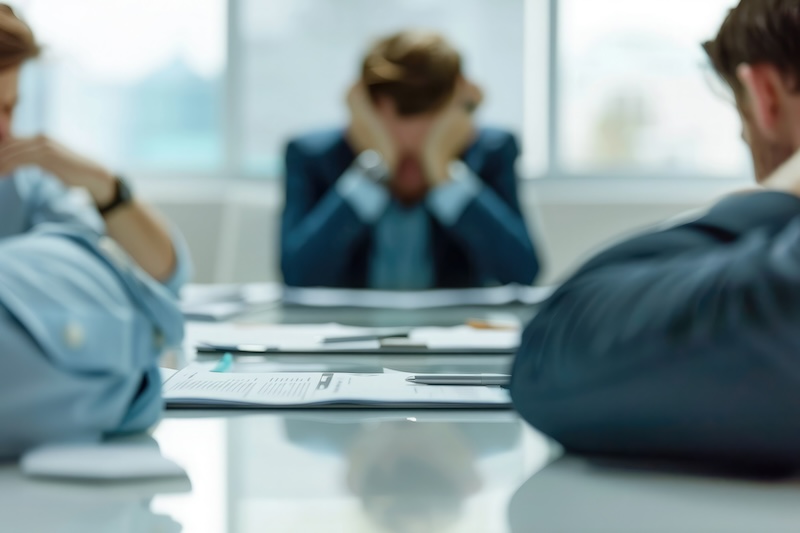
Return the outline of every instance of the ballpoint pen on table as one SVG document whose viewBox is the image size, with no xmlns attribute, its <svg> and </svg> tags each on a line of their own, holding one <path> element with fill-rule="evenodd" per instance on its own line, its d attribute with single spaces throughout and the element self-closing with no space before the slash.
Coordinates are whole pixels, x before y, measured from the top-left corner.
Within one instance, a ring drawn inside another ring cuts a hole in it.
<svg viewBox="0 0 800 533">
<path fill-rule="evenodd" d="M 240 353 L 259 354 L 279 352 L 284 351 L 280 346 L 276 345 L 254 344 L 218 344 L 210 342 L 199 342 L 196 347 L 198 353 Z M 324 337 L 319 341 L 321 345 L 330 345 L 365 342 L 381 343 L 381 342 L 408 338 L 408 330 L 403 330 L 389 331 L 381 333 L 353 336 L 338 336 Z M 409 340 L 404 345 L 409 344 Z M 391 345 L 391 342 L 386 343 Z"/>
<path fill-rule="evenodd" d="M 395 333 L 397 334 L 374 335 L 349 336 L 335 337 L 327 337 L 323 339 L 322 343 L 325 344 L 350 343 L 380 341 L 387 339 L 403 338 L 407 337 L 407 333 Z"/>
<path fill-rule="evenodd" d="M 204 342 L 199 342 L 196 348 L 198 353 L 214 353 L 218 354 L 233 353 L 241 353 L 260 354 L 280 351 L 277 347 L 254 344 L 228 345 L 215 344 Z"/>
<path fill-rule="evenodd" d="M 451 385 L 474 386 L 507 386 L 510 381 L 511 375 L 492 374 L 417 374 L 406 379 L 409 383 L 429 385 Z"/>
</svg>

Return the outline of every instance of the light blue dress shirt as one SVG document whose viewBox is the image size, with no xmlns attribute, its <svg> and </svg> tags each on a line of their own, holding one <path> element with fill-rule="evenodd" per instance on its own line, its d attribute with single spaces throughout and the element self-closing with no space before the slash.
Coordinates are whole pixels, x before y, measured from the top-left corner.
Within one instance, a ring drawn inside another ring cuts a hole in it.
<svg viewBox="0 0 800 533">
<path fill-rule="evenodd" d="M 355 166 L 348 170 L 337 183 L 337 190 L 348 202 L 361 220 L 367 224 L 373 226 L 373 249 L 369 265 L 369 286 L 374 289 L 395 290 L 428 290 L 436 284 L 430 214 L 445 227 L 453 226 L 480 191 L 483 182 L 462 162 L 456 161 L 449 166 L 450 180 L 430 191 L 423 203 L 410 207 L 404 207 L 394 200 L 386 188 L 370 180 Z"/>
<path fill-rule="evenodd" d="M 387 290 L 422 290 L 431 288 L 435 282 L 430 218 L 424 206 L 419 204 L 408 207 L 401 205 L 397 200 L 392 200 L 373 230 L 374 243 L 369 265 L 369 287 Z"/>
<path fill-rule="evenodd" d="M 186 246 L 177 233 L 173 232 L 178 265 L 171 279 L 162 285 L 141 270 L 115 242 L 105 235 L 104 221 L 82 193 L 65 189 L 58 181 L 33 168 L 18 171 L 14 176 L 0 179 L 0 459 L 11 458 L 38 444 L 67 440 L 96 440 L 105 435 L 145 430 L 157 421 L 162 410 L 161 385 L 157 364 L 163 349 L 180 346 L 183 334 L 183 319 L 176 301 L 179 289 L 188 280 L 191 268 Z"/>
</svg>

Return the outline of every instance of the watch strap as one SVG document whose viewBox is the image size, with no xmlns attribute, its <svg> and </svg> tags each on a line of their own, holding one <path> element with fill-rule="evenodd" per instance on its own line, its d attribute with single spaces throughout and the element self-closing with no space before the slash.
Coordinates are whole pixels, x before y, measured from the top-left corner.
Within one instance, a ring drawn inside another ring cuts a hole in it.
<svg viewBox="0 0 800 533">
<path fill-rule="evenodd" d="M 126 180 L 119 176 L 114 177 L 115 183 L 115 191 L 113 199 L 106 206 L 98 206 L 98 211 L 102 216 L 106 216 L 115 210 L 123 206 L 131 203 L 133 199 L 133 194 L 131 189 Z"/>
</svg>

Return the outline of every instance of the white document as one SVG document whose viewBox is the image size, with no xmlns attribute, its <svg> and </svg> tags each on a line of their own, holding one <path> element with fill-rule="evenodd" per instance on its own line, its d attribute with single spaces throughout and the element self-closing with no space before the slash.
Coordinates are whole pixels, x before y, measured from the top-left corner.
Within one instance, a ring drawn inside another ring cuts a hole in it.
<svg viewBox="0 0 800 533">
<path fill-rule="evenodd" d="M 206 285 L 195 284 L 185 287 L 181 293 L 181 309 L 187 320 L 211 321 L 224 320 L 243 313 L 270 305 L 277 304 L 281 299 L 283 290 L 281 285 L 276 283 L 255 283 L 239 285 L 234 284 Z"/>
<path fill-rule="evenodd" d="M 477 386 L 437 386 L 412 384 L 405 379 L 412 374 L 398 373 L 376 374 L 316 373 L 215 373 L 190 366 L 170 378 L 164 385 L 164 397 L 168 407 L 187 408 L 225 407 L 230 408 L 266 408 L 369 407 L 392 408 L 509 408 L 511 403 L 508 391 L 502 388 Z"/>
<path fill-rule="evenodd" d="M 463 350 L 467 352 L 479 349 L 492 350 L 502 350 L 515 351 L 521 343 L 521 333 L 519 329 L 513 330 L 502 330 L 478 329 L 466 325 L 451 327 L 436 327 L 416 328 L 408 337 L 413 341 L 426 345 L 429 350 Z"/>
<path fill-rule="evenodd" d="M 381 335 L 385 330 L 381 328 L 369 328 L 345 326 L 338 324 L 300 325 L 282 325 L 215 323 L 189 323 L 186 327 L 186 349 L 191 350 L 203 344 L 237 346 L 249 346 L 268 347 L 270 351 L 311 353 L 332 352 L 372 353 L 390 350 L 396 353 L 405 349 L 416 353 L 423 349 L 432 352 L 494 353 L 501 352 L 513 353 L 519 346 L 521 335 L 520 330 L 503 330 L 477 329 L 466 325 L 451 327 L 429 327 L 412 329 L 407 338 L 350 342 L 324 343 L 325 339 L 359 336 Z"/>
<path fill-rule="evenodd" d="M 300 325 L 246 324 L 226 323 L 187 323 L 186 328 L 185 341 L 187 349 L 192 349 L 201 344 L 226 345 L 250 345 L 267 347 L 275 351 L 298 352 L 316 352 L 333 350 L 337 351 L 348 350 L 359 351 L 380 349 L 380 343 L 376 340 L 351 343 L 336 343 L 326 344 L 322 341 L 328 338 L 374 335 L 375 329 L 359 327 L 353 327 L 336 324 Z"/>
<path fill-rule="evenodd" d="M 543 302 L 554 292 L 554 287 L 536 287 L 512 284 L 503 286 L 484 288 L 454 289 L 444 289 L 421 291 L 391 291 L 284 287 L 283 303 L 317 307 L 348 307 L 394 309 L 407 310 L 451 307 L 460 306 L 492 306 L 519 303 L 533 305 Z"/>
</svg>

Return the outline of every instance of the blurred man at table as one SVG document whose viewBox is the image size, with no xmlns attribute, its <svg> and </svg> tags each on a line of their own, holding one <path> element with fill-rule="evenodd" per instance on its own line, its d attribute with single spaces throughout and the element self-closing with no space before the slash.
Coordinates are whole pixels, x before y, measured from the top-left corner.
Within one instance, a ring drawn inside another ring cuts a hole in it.
<svg viewBox="0 0 800 533">
<path fill-rule="evenodd" d="M 409 290 L 449 287 L 474 287 L 512 283 L 531 284 L 539 271 L 539 262 L 517 199 L 517 143 L 512 134 L 495 129 L 475 128 L 472 113 L 482 101 L 481 91 L 462 75 L 460 54 L 440 35 L 407 30 L 376 42 L 363 61 L 361 77 L 347 96 L 351 118 L 349 128 L 313 133 L 291 141 L 286 152 L 286 199 L 282 227 L 282 272 L 288 285 Z"/>
<path fill-rule="evenodd" d="M 590 261 L 555 293 L 529 326 L 516 362 L 512 387 L 516 407 L 534 426 L 561 441 L 569 450 L 593 453 L 651 455 L 758 465 L 800 465 L 800 186 L 800 0 L 744 0 L 729 13 L 716 39 L 704 45 L 714 67 L 732 89 L 755 164 L 756 177 L 762 187 L 723 199 L 700 218 L 645 234 L 610 248 Z"/>
<path fill-rule="evenodd" d="M 0 5 L 0 429 L 0 459 L 12 458 L 35 445 L 62 440 L 95 440 L 106 434 L 144 430 L 155 422 L 161 411 L 158 358 L 165 347 L 181 345 L 183 320 L 175 301 L 179 290 L 191 272 L 188 255 L 177 232 L 171 231 L 134 197 L 123 180 L 45 137 L 22 139 L 12 136 L 11 123 L 17 99 L 19 70 L 24 62 L 39 55 L 39 48 L 29 27 L 8 6 Z"/>
</svg>

